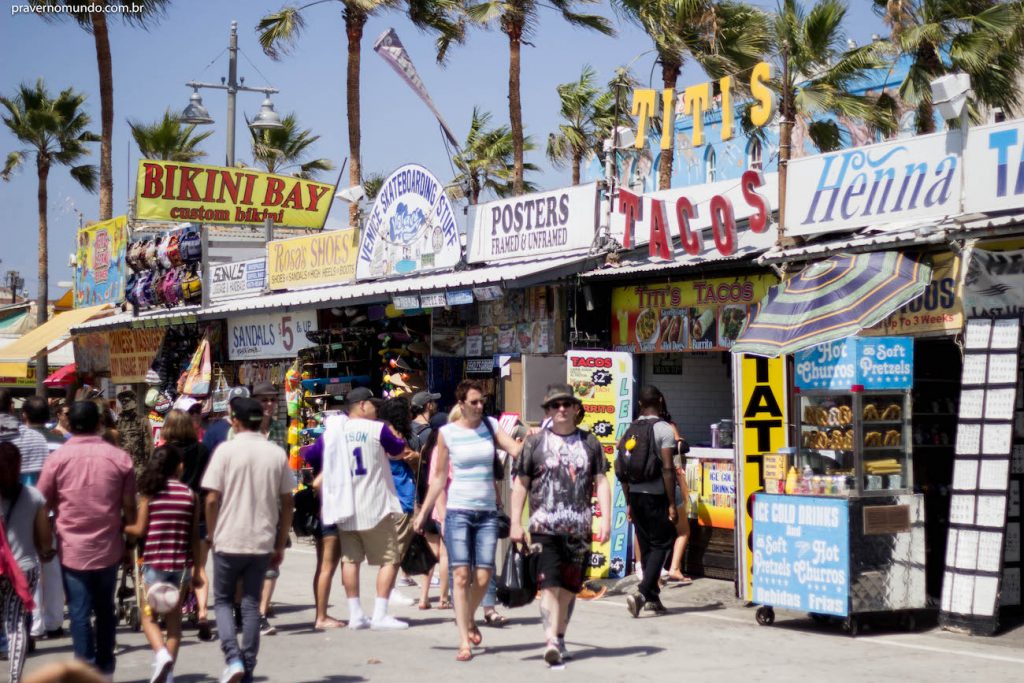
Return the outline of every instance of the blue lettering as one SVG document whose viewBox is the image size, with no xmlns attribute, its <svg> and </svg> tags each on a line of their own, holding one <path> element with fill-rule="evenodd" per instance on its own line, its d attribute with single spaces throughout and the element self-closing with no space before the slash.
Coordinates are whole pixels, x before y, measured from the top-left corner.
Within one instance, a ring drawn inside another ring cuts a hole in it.
<svg viewBox="0 0 1024 683">
<path fill-rule="evenodd" d="M 1017 129 L 1011 129 L 990 133 L 989 138 L 989 149 L 997 149 L 997 196 L 1002 197 L 1007 194 L 1007 179 L 1009 148 L 1016 145 L 1018 141 Z M 1018 186 L 1015 191 L 1021 194 L 1021 174 L 1018 172 Z M 1024 169 L 1024 157 L 1020 164 Z"/>
</svg>

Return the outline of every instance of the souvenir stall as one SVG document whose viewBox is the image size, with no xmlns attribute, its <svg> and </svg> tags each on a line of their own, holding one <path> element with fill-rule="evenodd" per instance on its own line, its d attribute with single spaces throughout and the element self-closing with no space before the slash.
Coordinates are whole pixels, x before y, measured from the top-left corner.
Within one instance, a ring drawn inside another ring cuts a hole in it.
<svg viewBox="0 0 1024 683">
<path fill-rule="evenodd" d="M 852 338 L 811 347 L 794 355 L 794 400 L 798 446 L 780 453 L 764 455 L 765 492 L 755 495 L 753 507 L 753 598 L 758 604 L 757 621 L 764 625 L 773 624 L 775 607 L 807 612 L 820 621 L 838 617 L 851 635 L 857 635 L 866 616 L 899 611 L 907 628 L 914 628 L 914 611 L 926 608 L 924 520 L 923 496 L 914 492 L 911 423 L 911 393 L 914 377 L 914 347 L 911 339 L 902 337 Z"/>
</svg>

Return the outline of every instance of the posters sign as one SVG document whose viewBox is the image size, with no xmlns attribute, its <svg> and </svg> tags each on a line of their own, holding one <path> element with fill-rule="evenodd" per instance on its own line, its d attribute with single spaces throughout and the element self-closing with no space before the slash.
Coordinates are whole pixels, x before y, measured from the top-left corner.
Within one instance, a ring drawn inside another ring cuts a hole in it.
<svg viewBox="0 0 1024 683">
<path fill-rule="evenodd" d="M 753 602 L 798 611 L 846 617 L 848 612 L 849 565 L 848 502 L 844 500 L 810 497 L 783 496 L 761 493 L 756 496 L 753 507 L 754 531 Z"/>
<path fill-rule="evenodd" d="M 611 468 L 614 464 L 616 443 L 632 420 L 633 384 L 633 360 L 631 354 L 599 351 L 568 351 L 567 356 L 567 380 L 585 407 L 583 423 L 598 438 Z M 621 488 L 610 469 L 607 474 L 612 492 L 612 516 L 610 541 L 601 544 L 593 543 L 588 575 L 593 578 L 620 578 L 624 576 L 630 545 L 629 524 L 626 513 L 626 500 Z M 595 530 L 600 519 L 594 518 Z M 594 500 L 595 513 L 600 509 Z"/>
<path fill-rule="evenodd" d="M 394 171 L 384 182 L 378 193 L 363 232 L 356 268 L 356 278 L 360 280 L 402 275 L 454 267 L 461 259 L 461 248 L 455 212 L 441 182 L 423 166 L 408 164 Z"/>
<path fill-rule="evenodd" d="M 910 335 L 942 334 L 949 335 L 959 334 L 963 326 L 962 281 L 960 274 L 962 261 L 959 255 L 944 252 L 932 256 L 932 273 L 931 280 L 924 294 L 903 306 L 875 326 L 861 330 L 859 336 Z"/>
<path fill-rule="evenodd" d="M 796 236 L 812 235 L 885 223 L 938 218 L 959 214 L 962 178 L 960 131 L 946 131 L 795 159 L 789 163 L 788 188 L 802 188 L 799 192 L 788 192 L 785 215 L 785 234 Z M 985 206 L 987 212 L 995 207 Z"/>
<path fill-rule="evenodd" d="M 106 303 L 116 304 L 124 300 L 127 274 L 126 255 L 128 236 L 126 216 L 121 216 L 85 227 L 78 231 L 74 281 L 75 298 L 74 303 L 76 309 Z"/>
<path fill-rule="evenodd" d="M 322 229 L 335 191 L 334 185 L 287 176 L 262 173 L 248 169 L 209 166 L 183 162 L 141 159 L 138 168 L 135 199 L 137 218 L 145 220 L 164 220 L 239 225 L 263 225 L 267 217 L 280 226 Z"/>
<path fill-rule="evenodd" d="M 159 351 L 163 340 L 165 330 L 161 328 L 141 329 L 117 330 L 109 333 L 110 344 L 109 349 L 109 363 L 111 382 L 115 384 L 130 384 L 143 382 L 152 362 Z"/>
<path fill-rule="evenodd" d="M 777 281 L 774 276 L 755 275 L 727 278 L 714 278 L 614 288 L 612 292 L 612 342 L 614 350 L 638 353 L 726 350 L 732 346 L 747 320 L 750 305 L 759 302 Z"/>
<path fill-rule="evenodd" d="M 598 192 L 596 183 L 582 185 L 471 206 L 468 263 L 493 262 L 511 259 L 518 259 L 588 248 L 592 245 L 598 218 Z"/>
<path fill-rule="evenodd" d="M 976 248 L 972 250 L 964 287 L 964 308 L 968 317 L 977 317 L 1019 315 L 1024 311 L 1024 249 L 1004 251 L 992 251 Z"/>
<path fill-rule="evenodd" d="M 285 358 L 294 357 L 297 351 L 315 345 L 306 337 L 306 332 L 318 330 L 316 310 L 285 313 L 264 313 L 228 318 L 227 323 L 227 335 L 229 360 L 245 360 L 269 358 Z"/>
<path fill-rule="evenodd" d="M 349 282 L 355 277 L 355 260 L 357 251 L 358 231 L 353 229 L 327 231 L 317 234 L 272 241 L 267 247 L 267 282 L 271 289 L 288 289 Z"/>
<path fill-rule="evenodd" d="M 77 371 L 83 375 L 96 374 L 106 374 L 110 373 L 111 335 L 93 332 L 93 333 L 78 334 L 73 336 L 73 350 Z"/>
<path fill-rule="evenodd" d="M 258 258 L 240 262 L 213 264 L 209 267 L 210 273 L 210 297 L 213 301 L 256 295 L 260 294 L 266 286 L 266 258 Z"/>
<path fill-rule="evenodd" d="M 733 375 L 737 385 L 734 392 L 737 402 L 735 413 L 739 416 L 736 449 L 737 465 L 736 533 L 737 555 L 740 561 L 739 584 L 741 598 L 751 601 L 753 590 L 753 523 L 752 516 L 754 495 L 763 488 L 763 455 L 787 446 L 787 408 L 786 361 L 782 358 L 767 358 L 745 355 L 734 355 Z"/>
<path fill-rule="evenodd" d="M 907 389 L 913 386 L 914 347 L 912 337 L 884 337 L 864 338 L 852 337 L 845 339 L 822 344 L 797 352 L 794 356 L 795 384 L 800 389 L 821 389 L 847 391 L 854 385 L 860 385 L 867 389 Z"/>
<path fill-rule="evenodd" d="M 735 525 L 735 507 L 736 499 L 735 462 L 729 461 L 702 460 L 701 465 L 702 472 L 701 491 L 697 501 L 697 518 L 699 525 L 725 529 L 733 529 Z"/>
</svg>

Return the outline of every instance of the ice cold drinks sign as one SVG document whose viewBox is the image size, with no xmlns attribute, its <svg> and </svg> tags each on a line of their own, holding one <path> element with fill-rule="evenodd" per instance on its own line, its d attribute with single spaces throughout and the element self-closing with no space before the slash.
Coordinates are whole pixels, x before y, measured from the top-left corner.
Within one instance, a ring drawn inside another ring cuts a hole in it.
<svg viewBox="0 0 1024 683">
<path fill-rule="evenodd" d="M 849 566 L 848 509 L 846 501 L 821 498 L 801 498 L 758 493 L 753 506 L 753 548 L 754 602 L 793 610 L 847 617 L 848 610 Z"/>
</svg>

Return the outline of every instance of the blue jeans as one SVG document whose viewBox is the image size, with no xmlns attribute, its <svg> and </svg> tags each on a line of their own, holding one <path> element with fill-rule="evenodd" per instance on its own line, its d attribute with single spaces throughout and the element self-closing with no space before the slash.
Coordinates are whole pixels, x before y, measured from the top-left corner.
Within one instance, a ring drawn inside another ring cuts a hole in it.
<svg viewBox="0 0 1024 683">
<path fill-rule="evenodd" d="M 236 659 L 243 661 L 246 673 L 242 681 L 251 681 L 256 664 L 260 638 L 259 617 L 259 604 L 263 582 L 269 565 L 270 555 L 239 555 L 214 552 L 214 572 L 213 587 L 217 628 L 226 664 Z M 239 648 L 233 611 L 236 586 L 240 580 L 242 584 L 241 614 L 242 618 L 242 644 Z"/>
<path fill-rule="evenodd" d="M 445 521 L 445 541 L 450 567 L 468 566 L 477 568 L 494 570 L 498 530 L 498 514 L 496 510 L 475 510 L 447 509 Z"/>
<path fill-rule="evenodd" d="M 93 665 L 103 674 L 113 674 L 115 667 L 114 649 L 117 620 L 115 610 L 115 590 L 119 564 L 110 567 L 94 570 L 76 570 L 62 565 L 63 581 L 67 597 L 74 654 L 76 658 Z M 95 630 L 91 623 L 95 615 Z"/>
</svg>

